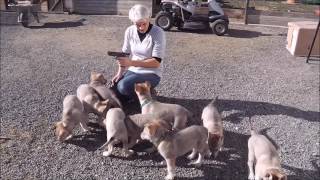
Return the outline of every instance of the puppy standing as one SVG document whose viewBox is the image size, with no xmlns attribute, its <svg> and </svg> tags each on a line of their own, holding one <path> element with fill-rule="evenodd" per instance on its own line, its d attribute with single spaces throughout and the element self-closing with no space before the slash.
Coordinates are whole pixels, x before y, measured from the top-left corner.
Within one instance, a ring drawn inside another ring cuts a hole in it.
<svg viewBox="0 0 320 180">
<path fill-rule="evenodd" d="M 125 114 L 122 110 L 121 108 L 110 108 L 106 115 L 106 119 L 103 122 L 105 125 L 107 133 L 107 141 L 104 145 L 99 148 L 100 149 L 107 145 L 108 147 L 108 151 L 103 151 L 103 156 L 110 156 L 112 153 L 114 145 L 115 144 L 120 141 L 123 145 L 123 149 L 126 157 L 132 154 L 132 152 L 128 150 L 128 135 L 126 126 L 124 120 L 125 122 Z"/>
<path fill-rule="evenodd" d="M 170 124 L 172 125 L 172 129 L 176 129 L 179 130 L 185 128 L 189 117 L 191 116 L 191 113 L 185 108 L 179 105 L 175 104 L 173 104 L 161 103 L 152 99 L 150 91 L 151 86 L 149 82 L 144 82 L 146 83 L 139 83 L 135 84 L 135 91 L 139 99 L 141 106 L 141 110 L 142 114 L 154 114 L 166 121 Z"/>
<path fill-rule="evenodd" d="M 222 119 L 217 109 L 214 105 L 214 101 L 213 101 L 207 105 L 203 110 L 202 115 L 201 117 L 203 122 L 203 126 L 207 128 L 209 132 L 209 136 L 208 141 L 209 147 L 212 153 L 214 153 L 214 157 L 216 158 L 220 150 L 221 151 L 222 150 L 223 142 L 224 142 L 223 127 Z"/>
<path fill-rule="evenodd" d="M 187 157 L 190 159 L 194 159 L 198 152 L 199 155 L 197 161 L 192 164 L 200 166 L 204 156 L 210 153 L 209 148 L 207 142 L 208 136 L 208 132 L 206 128 L 202 126 L 198 126 L 194 125 L 186 128 L 177 132 L 170 130 L 164 121 L 152 121 L 154 122 L 147 123 L 142 133 L 140 138 L 145 139 L 150 141 L 157 147 L 158 151 L 165 160 L 166 161 L 168 174 L 165 178 L 168 180 L 174 179 L 175 175 L 175 164 L 176 158 L 189 152 L 192 150 L 192 153 Z"/>
<path fill-rule="evenodd" d="M 129 149 L 133 147 L 137 142 L 137 141 L 141 139 L 141 137 L 140 136 L 144 128 L 144 125 L 150 122 L 155 119 L 155 116 L 151 114 L 135 114 L 126 117 L 126 124 L 128 135 L 128 140 L 129 142 L 128 147 Z"/>
<path fill-rule="evenodd" d="M 248 179 L 251 180 L 287 180 L 287 177 L 281 169 L 280 160 L 279 156 L 275 147 L 266 137 L 262 135 L 257 133 L 252 129 L 252 124 L 251 126 L 251 136 L 248 141 L 248 159 L 249 175 Z M 253 167 L 255 161 L 255 174 Z M 251 120 L 250 123 L 251 125 Z"/>
<path fill-rule="evenodd" d="M 103 125 L 103 123 L 102 122 L 108 109 L 109 105 L 109 100 L 102 100 L 99 96 L 99 95 L 95 89 L 90 86 L 86 84 L 81 84 L 77 89 L 77 96 L 83 104 L 84 108 L 86 113 L 93 113 L 97 115 L 98 115 L 98 122 L 102 127 Z"/>
<path fill-rule="evenodd" d="M 121 102 L 119 100 L 113 92 L 113 91 L 106 87 L 107 80 L 105 78 L 101 73 L 92 72 L 90 77 L 90 81 L 89 85 L 95 89 L 99 94 L 103 100 L 107 100 L 108 98 L 110 105 L 110 107 L 117 107 L 122 108 Z"/>
<path fill-rule="evenodd" d="M 87 125 L 88 119 L 88 115 L 84 112 L 84 108 L 80 100 L 74 95 L 67 95 L 64 99 L 63 103 L 63 107 L 62 120 L 56 123 L 55 126 L 55 133 L 59 141 L 64 141 L 71 138 L 72 136 L 72 131 L 75 127 L 76 125 L 80 124 L 84 132 L 90 131 Z"/>
</svg>

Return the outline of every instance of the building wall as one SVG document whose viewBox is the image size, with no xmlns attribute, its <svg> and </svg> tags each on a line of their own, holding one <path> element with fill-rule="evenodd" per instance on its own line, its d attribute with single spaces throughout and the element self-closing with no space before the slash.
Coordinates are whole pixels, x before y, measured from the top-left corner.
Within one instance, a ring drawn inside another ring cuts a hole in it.
<svg viewBox="0 0 320 180">
<path fill-rule="evenodd" d="M 72 9 L 73 13 L 86 14 L 96 14 L 117 15 L 128 15 L 128 12 L 131 7 L 136 4 L 143 4 L 147 6 L 152 10 L 153 8 L 153 2 L 156 0 L 73 0 L 73 7 Z"/>
</svg>

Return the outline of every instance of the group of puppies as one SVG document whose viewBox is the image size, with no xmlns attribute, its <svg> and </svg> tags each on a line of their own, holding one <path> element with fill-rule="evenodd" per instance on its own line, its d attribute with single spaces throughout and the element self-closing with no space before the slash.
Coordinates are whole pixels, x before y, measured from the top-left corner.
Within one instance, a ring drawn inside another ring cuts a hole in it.
<svg viewBox="0 0 320 180">
<path fill-rule="evenodd" d="M 181 105 L 175 104 L 162 103 L 153 99 L 150 92 L 151 88 L 150 82 L 139 83 L 135 84 L 135 91 L 139 100 L 141 109 L 141 114 L 126 115 L 123 110 L 123 106 L 112 91 L 106 85 L 107 81 L 101 73 L 92 72 L 90 78 L 89 84 L 83 84 L 78 87 L 76 95 L 68 95 L 64 98 L 63 105 L 62 119 L 55 123 L 55 133 L 59 141 L 65 141 L 72 138 L 72 130 L 79 124 L 85 132 L 92 130 L 87 126 L 89 113 L 95 113 L 98 117 L 97 121 L 99 125 L 106 129 L 107 135 L 107 142 L 99 148 L 104 149 L 107 145 L 107 150 L 103 152 L 103 156 L 110 156 L 114 150 L 114 145 L 120 142 L 122 143 L 123 153 L 127 157 L 135 153 L 130 149 L 142 140 L 148 140 L 155 146 L 146 151 L 150 152 L 157 150 L 164 159 L 167 166 L 167 175 L 165 179 L 170 180 L 175 178 L 176 158 L 190 152 L 192 153 L 186 157 L 191 160 L 197 158 L 192 164 L 200 167 L 204 157 L 210 157 L 212 153 L 215 158 L 222 149 L 224 139 L 222 118 L 215 106 L 213 101 L 204 107 L 201 118 L 202 120 L 202 125 L 194 125 L 188 126 L 186 125 L 192 123 L 192 113 Z M 280 166 L 280 158 L 274 145 L 264 136 L 255 132 L 251 126 L 251 136 L 248 141 L 248 154 L 249 180 L 286 180 L 287 178 Z"/>
</svg>

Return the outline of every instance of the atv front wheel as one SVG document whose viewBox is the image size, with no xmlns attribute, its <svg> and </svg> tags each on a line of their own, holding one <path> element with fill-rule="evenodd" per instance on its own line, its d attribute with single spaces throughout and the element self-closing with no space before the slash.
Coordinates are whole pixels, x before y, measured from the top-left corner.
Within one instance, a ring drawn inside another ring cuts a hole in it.
<svg viewBox="0 0 320 180">
<path fill-rule="evenodd" d="M 228 24 L 225 20 L 219 19 L 210 24 L 212 30 L 216 35 L 221 36 L 225 34 L 228 30 Z"/>
<path fill-rule="evenodd" d="M 155 22 L 155 24 L 160 27 L 164 30 L 166 30 L 164 31 L 170 30 L 173 25 L 173 18 L 171 14 L 167 12 L 162 11 L 160 12 L 156 15 Z"/>
</svg>

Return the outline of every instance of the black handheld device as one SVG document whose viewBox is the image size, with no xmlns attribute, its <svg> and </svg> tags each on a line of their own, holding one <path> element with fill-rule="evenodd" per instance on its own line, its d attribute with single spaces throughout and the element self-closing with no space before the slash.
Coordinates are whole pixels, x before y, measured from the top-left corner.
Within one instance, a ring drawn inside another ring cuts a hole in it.
<svg viewBox="0 0 320 180">
<path fill-rule="evenodd" d="M 131 54 L 130 53 L 120 52 L 113 51 L 109 51 L 106 53 L 110 56 L 117 57 L 127 57 Z"/>
</svg>

